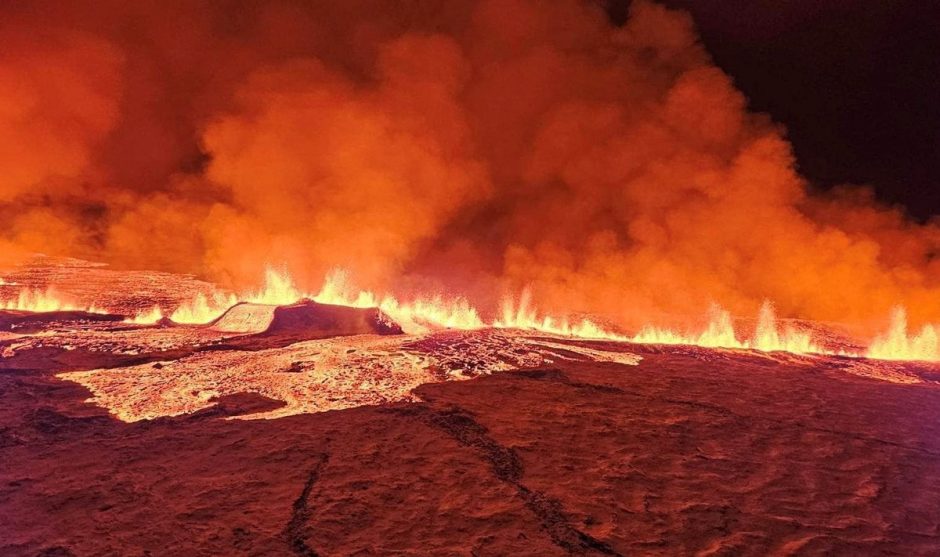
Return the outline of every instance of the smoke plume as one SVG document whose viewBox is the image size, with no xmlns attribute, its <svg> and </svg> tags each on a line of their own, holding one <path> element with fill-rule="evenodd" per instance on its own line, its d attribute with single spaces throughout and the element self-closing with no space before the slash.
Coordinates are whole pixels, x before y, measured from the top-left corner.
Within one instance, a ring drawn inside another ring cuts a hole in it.
<svg viewBox="0 0 940 557">
<path fill-rule="evenodd" d="M 86 257 L 124 267 L 190 272 L 233 286 L 255 282 L 266 264 L 284 265 L 312 291 L 330 267 L 345 266 L 363 286 L 384 290 L 439 288 L 465 293 L 485 308 L 503 294 L 527 287 L 545 310 L 596 313 L 627 327 L 700 313 L 715 301 L 736 313 L 754 314 L 764 299 L 774 300 L 779 315 L 841 322 L 873 331 L 895 303 L 906 305 L 915 324 L 940 316 L 940 226 L 910 222 L 898 209 L 878 205 L 868 190 L 852 187 L 816 193 L 798 173 L 784 130 L 765 115 L 748 112 L 747 100 L 700 46 L 688 15 L 636 0 L 624 25 L 614 25 L 600 5 L 576 0 L 273 2 L 226 0 L 200 3 L 135 2 L 9 3 L 0 9 L 0 220 L 0 250 L 7 259 L 32 251 Z"/>
</svg>

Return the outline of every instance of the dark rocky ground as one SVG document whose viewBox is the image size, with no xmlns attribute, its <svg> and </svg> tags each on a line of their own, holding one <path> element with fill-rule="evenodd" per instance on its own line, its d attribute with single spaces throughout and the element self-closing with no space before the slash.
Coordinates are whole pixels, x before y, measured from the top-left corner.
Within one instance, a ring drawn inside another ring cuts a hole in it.
<svg viewBox="0 0 940 557">
<path fill-rule="evenodd" d="M 629 346 L 644 359 L 636 366 L 569 358 L 536 368 L 483 375 L 470 380 L 423 384 L 415 390 L 418 400 L 267 419 L 228 419 L 232 415 L 267 411 L 282 404 L 256 394 L 224 396 L 218 405 L 187 415 L 124 423 L 86 400 L 90 393 L 77 384 L 22 365 L 0 371 L 0 555 L 604 555 L 940 555 L 940 390 L 929 374 L 921 384 L 902 384 L 849 374 L 842 358 L 794 358 L 693 349 Z M 597 343 L 570 343 L 615 351 L 625 348 Z M 71 367 L 90 368 L 96 363 L 84 361 Z"/>
</svg>

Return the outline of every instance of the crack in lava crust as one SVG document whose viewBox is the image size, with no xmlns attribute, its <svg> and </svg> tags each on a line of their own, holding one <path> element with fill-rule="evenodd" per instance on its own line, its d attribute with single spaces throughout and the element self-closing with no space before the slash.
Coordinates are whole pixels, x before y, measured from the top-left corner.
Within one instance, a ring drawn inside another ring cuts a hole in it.
<svg viewBox="0 0 940 557">
<path fill-rule="evenodd" d="M 429 427 L 442 431 L 461 445 L 475 450 L 490 466 L 495 477 L 513 488 L 529 510 L 536 516 L 543 530 L 547 532 L 553 543 L 570 555 L 584 555 L 597 554 L 618 556 L 622 555 L 606 543 L 593 537 L 574 526 L 566 515 L 560 501 L 544 493 L 526 486 L 523 482 L 524 466 L 516 451 L 499 443 L 490 435 L 488 430 L 470 414 L 459 408 L 435 409 L 424 406 L 411 409 L 399 410 L 402 414 L 414 417 Z"/>
</svg>

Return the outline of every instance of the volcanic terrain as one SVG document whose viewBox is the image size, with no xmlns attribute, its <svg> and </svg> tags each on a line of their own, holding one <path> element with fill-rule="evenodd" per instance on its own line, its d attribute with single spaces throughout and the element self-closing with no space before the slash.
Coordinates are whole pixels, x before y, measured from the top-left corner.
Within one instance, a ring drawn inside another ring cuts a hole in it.
<svg viewBox="0 0 940 557">
<path fill-rule="evenodd" d="M 304 301 L 283 306 L 240 303 L 206 325 L 183 325 L 164 319 L 141 325 L 126 318 L 154 303 L 172 304 L 208 286 L 173 274 L 122 273 L 73 261 L 47 261 L 7 274 L 6 288 L 55 286 L 75 298 L 118 280 L 123 285 L 105 313 L 81 311 L 0 311 L 0 555 L 676 555 L 936 555 L 940 550 L 940 373 L 934 364 L 874 361 L 862 358 L 598 341 L 510 328 L 443 329 L 407 334 L 381 310 Z"/>
</svg>

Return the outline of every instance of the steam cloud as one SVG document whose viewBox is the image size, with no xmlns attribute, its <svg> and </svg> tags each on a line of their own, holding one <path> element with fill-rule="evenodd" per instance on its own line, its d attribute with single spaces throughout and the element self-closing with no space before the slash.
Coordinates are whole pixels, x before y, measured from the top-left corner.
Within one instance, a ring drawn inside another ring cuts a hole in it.
<svg viewBox="0 0 940 557">
<path fill-rule="evenodd" d="M 754 314 L 764 298 L 773 299 L 780 315 L 844 322 L 873 331 L 895 303 L 906 305 L 915 324 L 940 315 L 940 226 L 908 222 L 900 211 L 878 205 L 864 188 L 814 194 L 797 172 L 783 130 L 763 115 L 748 112 L 745 99 L 699 45 L 689 16 L 643 1 L 634 2 L 625 25 L 612 25 L 601 6 L 577 1 L 500 1 L 303 2 L 100 2 L 90 12 L 86 3 L 8 3 L 0 9 L 0 183 L 0 259 L 34 251 L 87 257 L 120 266 L 192 272 L 232 285 L 255 282 L 265 263 L 284 264 L 312 290 L 330 267 L 346 266 L 363 286 L 381 289 L 444 287 L 466 294 L 485 307 L 502 294 L 528 285 L 546 310 L 601 314 L 625 326 L 695 314 L 717 301 L 735 313 Z"/>
</svg>

